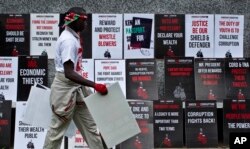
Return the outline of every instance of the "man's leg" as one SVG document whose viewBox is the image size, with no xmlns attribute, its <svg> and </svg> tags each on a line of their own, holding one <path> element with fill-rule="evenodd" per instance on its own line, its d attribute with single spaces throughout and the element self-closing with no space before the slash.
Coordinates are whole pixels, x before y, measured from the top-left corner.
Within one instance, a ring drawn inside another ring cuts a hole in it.
<svg viewBox="0 0 250 149">
<path fill-rule="evenodd" d="M 81 105 L 76 105 L 75 112 L 73 118 L 73 119 L 77 127 L 81 133 L 83 137 L 87 143 L 90 149 L 104 149 L 104 147 L 101 138 L 100 134 L 97 131 L 96 123 L 94 121 L 91 115 L 84 102 L 81 102 Z"/>
<path fill-rule="evenodd" d="M 71 120 L 67 120 L 66 122 L 61 119 L 59 119 L 53 112 L 52 117 L 51 124 L 46 136 L 44 145 L 43 149 L 60 149 L 61 147 L 61 143 L 64 135 L 69 125 Z"/>
</svg>

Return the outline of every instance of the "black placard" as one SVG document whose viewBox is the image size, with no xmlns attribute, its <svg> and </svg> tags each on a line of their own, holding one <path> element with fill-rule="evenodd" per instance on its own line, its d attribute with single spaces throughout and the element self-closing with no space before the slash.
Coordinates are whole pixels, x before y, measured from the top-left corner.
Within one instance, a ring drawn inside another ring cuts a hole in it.
<svg viewBox="0 0 250 149">
<path fill-rule="evenodd" d="M 30 55 L 30 15 L 28 14 L 1 14 L 0 17 L 0 52 L 0 56 L 11 56 L 26 55 Z"/>
<path fill-rule="evenodd" d="M 129 99 L 134 99 L 153 100 L 158 100 L 158 94 L 156 78 L 156 63 L 154 59 L 127 59 L 126 62 L 126 98 Z"/>
<path fill-rule="evenodd" d="M 184 101 L 185 100 L 194 100 L 195 98 L 195 93 L 194 74 L 194 58 L 190 57 L 178 57 L 174 58 L 165 58 L 165 68 L 164 66 L 165 74 L 165 98 L 172 100 L 175 99 Z"/>
<path fill-rule="evenodd" d="M 215 100 L 222 103 L 225 98 L 225 76 L 224 59 L 222 58 L 218 58 L 214 59 L 210 58 L 196 58 L 195 61 L 195 84 L 196 96 L 196 100 Z"/>
<path fill-rule="evenodd" d="M 12 111 L 11 109 L 12 101 L 6 100 L 0 100 L 0 148 L 3 149 L 9 149 L 10 147 L 11 131 L 11 111 Z"/>
<path fill-rule="evenodd" d="M 19 56 L 19 58 L 18 65 L 19 63 L 18 72 L 18 92 L 17 101 L 27 101 L 29 94 L 31 86 L 35 83 L 47 86 L 48 82 L 48 57 L 46 56 Z"/>
<path fill-rule="evenodd" d="M 164 58 L 164 56 L 170 57 L 179 56 L 185 56 L 185 15 L 179 14 L 178 15 L 172 14 L 156 14 L 155 17 L 155 58 Z"/>
<path fill-rule="evenodd" d="M 249 66 L 250 62 L 250 58 L 232 58 L 234 59 L 227 58 L 225 62 L 225 76 L 226 94 L 226 98 L 229 99 L 246 99 L 250 98 L 250 71 Z"/>
<path fill-rule="evenodd" d="M 154 101 L 154 147 L 157 148 L 166 148 L 179 147 L 183 147 L 183 115 L 182 102 L 179 100 L 162 100 L 158 101 Z"/>
<path fill-rule="evenodd" d="M 237 133 L 250 132 L 250 101 L 248 100 L 237 100 L 225 99 L 223 102 L 223 140 L 224 144 L 229 144 L 229 134 L 239 132 Z"/>
<path fill-rule="evenodd" d="M 128 100 L 128 101 L 129 105 L 131 108 L 132 112 L 134 115 L 140 128 L 141 131 L 142 132 L 137 135 L 125 141 L 120 144 L 120 149 L 149 149 L 153 148 L 154 137 L 153 136 L 153 102 L 151 101 L 130 100 Z"/>
<path fill-rule="evenodd" d="M 212 147 L 217 147 L 218 143 L 217 121 L 217 112 L 216 103 L 217 102 L 213 101 L 203 100 L 205 101 L 187 101 L 185 105 L 186 106 L 185 113 L 185 118 L 186 146 L 189 147 L 199 147 L 203 148 Z"/>
<path fill-rule="evenodd" d="M 151 38 L 152 26 L 153 20 L 151 19 L 145 18 L 133 17 L 132 24 L 131 42 L 131 47 L 136 48 L 145 48 L 149 49 L 150 47 Z"/>
<path fill-rule="evenodd" d="M 82 31 L 80 37 L 81 35 L 81 44 L 83 48 L 83 58 L 92 58 L 92 14 L 88 14 L 87 24 L 87 28 Z"/>
</svg>

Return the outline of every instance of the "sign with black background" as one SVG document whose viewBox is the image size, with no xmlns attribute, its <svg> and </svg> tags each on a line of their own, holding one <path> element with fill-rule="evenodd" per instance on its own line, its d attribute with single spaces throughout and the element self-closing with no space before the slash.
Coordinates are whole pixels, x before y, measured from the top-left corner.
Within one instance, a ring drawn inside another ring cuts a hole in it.
<svg viewBox="0 0 250 149">
<path fill-rule="evenodd" d="M 228 144 L 229 142 L 229 135 L 232 133 L 237 133 L 235 132 L 241 133 L 246 132 L 250 132 L 250 101 L 248 100 L 235 100 L 227 99 L 223 101 L 223 132 L 224 144 Z"/>
<path fill-rule="evenodd" d="M 173 52 L 173 56 L 185 56 L 185 15 L 179 14 L 178 15 L 172 14 L 156 14 L 155 17 L 155 58 L 164 58 L 164 56 L 169 56 L 168 52 L 169 48 L 171 48 Z"/>
<path fill-rule="evenodd" d="M 216 102 L 214 101 L 202 100 L 204 101 L 187 101 L 185 107 L 186 105 L 185 118 L 186 146 L 189 147 L 217 147 L 218 143 L 217 119 L 217 113 Z"/>
<path fill-rule="evenodd" d="M 83 58 L 92 58 L 92 14 L 88 14 L 87 24 L 87 28 L 82 31 L 80 35 L 80 37 L 81 35 L 80 40 L 83 50 Z"/>
<path fill-rule="evenodd" d="M 165 58 L 165 96 L 166 98 L 171 100 L 175 99 L 180 100 L 194 100 L 195 98 L 195 91 L 194 72 L 194 58 L 190 57 L 177 57 L 175 58 Z"/>
<path fill-rule="evenodd" d="M 154 137 L 155 135 L 154 142 L 154 147 L 157 148 L 166 148 L 179 147 L 183 147 L 183 115 L 182 102 L 179 100 L 160 100 L 158 101 L 154 101 Z"/>
<path fill-rule="evenodd" d="M 28 14 L 1 14 L 0 17 L 0 56 L 10 56 L 25 55 L 29 55 L 30 53 L 30 15 Z M 12 52 L 15 47 L 18 52 L 18 53 Z"/>
<path fill-rule="evenodd" d="M 145 18 L 133 17 L 132 23 L 132 27 L 134 30 L 137 29 L 139 30 L 137 32 L 135 31 L 131 33 L 131 47 L 146 48 L 150 48 L 151 34 L 152 30 L 152 26 L 153 20 L 148 18 Z"/>
<path fill-rule="evenodd" d="M 134 115 L 141 130 L 141 133 L 133 137 L 132 137 L 125 141 L 120 144 L 120 149 L 150 149 L 154 148 L 153 125 L 153 102 L 151 101 L 132 100 L 128 100 L 128 103 L 132 111 L 133 115 Z"/>
<path fill-rule="evenodd" d="M 215 100 L 223 103 L 223 99 L 225 99 L 225 72 L 224 59 L 222 58 L 213 59 L 211 58 L 196 58 L 195 61 L 195 84 L 196 96 L 196 100 Z"/>
<path fill-rule="evenodd" d="M 129 99 L 134 99 L 153 100 L 158 100 L 158 94 L 156 78 L 156 63 L 154 59 L 127 59 L 126 62 L 126 98 Z"/>
<path fill-rule="evenodd" d="M 250 58 L 234 58 L 232 59 L 229 58 L 225 59 L 225 76 L 226 94 L 226 98 L 229 99 L 245 99 L 250 98 L 250 65 L 249 67 L 250 62 Z"/>
<path fill-rule="evenodd" d="M 18 75 L 18 92 L 17 101 L 27 101 L 29 94 L 31 86 L 35 83 L 47 86 L 48 82 L 48 57 L 46 56 L 20 56 L 19 59 L 18 64 L 19 62 Z"/>
<path fill-rule="evenodd" d="M 0 148 L 3 149 L 9 149 L 10 147 L 11 131 L 11 109 L 12 101 L 8 100 L 1 101 L 0 99 Z"/>
</svg>

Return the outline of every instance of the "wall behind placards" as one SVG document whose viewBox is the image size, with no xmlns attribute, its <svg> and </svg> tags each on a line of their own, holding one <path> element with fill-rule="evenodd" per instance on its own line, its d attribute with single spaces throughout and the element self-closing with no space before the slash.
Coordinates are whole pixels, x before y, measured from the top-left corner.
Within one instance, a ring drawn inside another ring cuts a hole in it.
<svg viewBox="0 0 250 149">
<path fill-rule="evenodd" d="M 49 13 L 62 13 L 66 11 L 73 6 L 79 6 L 85 8 L 88 13 L 150 13 L 157 14 L 155 13 L 178 14 L 237 14 L 244 15 L 244 57 L 250 57 L 250 10 L 247 8 L 250 8 L 250 0 L 58 0 L 54 1 L 48 0 L 0 0 L 0 13 Z M 159 95 L 160 98 L 163 97 L 163 83 L 164 78 L 162 78 L 163 70 L 163 61 L 159 60 L 157 63 L 158 67 L 157 68 Z M 54 60 L 49 60 L 49 75 L 48 85 L 50 86 L 52 82 L 54 75 Z"/>
</svg>

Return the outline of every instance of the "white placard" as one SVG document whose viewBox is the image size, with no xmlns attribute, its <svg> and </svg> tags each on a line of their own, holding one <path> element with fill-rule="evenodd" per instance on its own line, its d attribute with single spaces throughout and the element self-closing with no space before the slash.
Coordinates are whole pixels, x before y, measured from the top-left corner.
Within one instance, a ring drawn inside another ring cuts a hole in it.
<svg viewBox="0 0 250 149">
<path fill-rule="evenodd" d="M 17 85 L 18 81 L 17 78 L 18 58 L 16 57 L 0 57 L 0 94 L 2 94 L 4 96 L 5 100 L 11 100 L 15 102 L 17 99 Z"/>
<path fill-rule="evenodd" d="M 22 119 L 23 115 L 24 110 L 25 112 L 26 106 L 26 102 L 17 102 L 16 105 L 16 111 L 15 128 L 14 147 L 14 149 L 27 148 L 28 144 L 30 144 L 30 146 L 34 145 L 34 148 L 42 148 L 43 146 L 46 134 L 46 130 L 44 128 L 40 127 L 36 127 L 23 123 Z"/>
<path fill-rule="evenodd" d="M 95 60 L 95 82 L 98 83 L 102 83 L 107 85 L 108 86 L 113 83 L 118 82 L 122 89 L 124 95 L 126 95 L 126 82 L 125 65 L 125 60 Z"/>
<path fill-rule="evenodd" d="M 93 14 L 92 17 L 92 40 L 93 58 L 107 59 L 110 58 L 114 59 L 115 58 L 122 59 L 122 14 Z"/>
<path fill-rule="evenodd" d="M 53 59 L 55 55 L 55 48 L 56 42 L 59 36 L 59 29 L 58 25 L 59 21 L 59 14 L 30 14 L 31 19 L 30 20 L 31 25 L 30 26 L 30 55 L 41 55 L 42 52 L 45 51 L 47 52 L 48 56 L 49 59 Z"/>
<path fill-rule="evenodd" d="M 82 59 L 82 77 L 83 77 L 89 80 L 94 81 L 94 60 L 92 59 Z M 94 89 L 93 88 L 88 88 L 91 90 L 92 90 L 93 93 L 94 91 Z"/>
<path fill-rule="evenodd" d="M 233 58 L 234 57 L 243 57 L 243 44 L 244 24 L 244 16 L 242 15 L 215 15 L 215 57 L 220 57 L 224 58 L 227 52 L 230 52 Z"/>
<path fill-rule="evenodd" d="M 76 132 L 75 136 L 74 136 L 70 138 L 68 138 L 68 149 L 89 149 L 89 148 L 86 142 L 82 136 L 79 130 L 76 130 Z"/>
<path fill-rule="evenodd" d="M 200 51 L 203 53 L 203 57 L 205 57 L 209 58 L 214 57 L 214 15 L 210 14 L 189 14 L 185 15 L 185 56 L 189 56 L 196 57 L 197 52 Z"/>
<path fill-rule="evenodd" d="M 50 94 L 51 90 L 45 86 L 41 85 L 42 86 L 38 87 L 40 85 L 35 84 L 31 87 L 27 103 L 27 106 L 26 106 L 24 111 L 23 112 L 22 120 L 24 123 L 32 125 L 38 127 L 42 127 L 46 129 L 48 129 L 50 126 L 52 114 L 52 111 L 50 107 Z M 73 121 L 71 121 L 70 125 L 65 134 L 63 135 L 70 137 L 71 137 L 75 134 L 76 128 L 76 127 Z M 41 112 L 42 110 L 43 114 L 41 114 Z"/>
<path fill-rule="evenodd" d="M 82 74 L 82 76 L 87 79 L 93 81 L 94 81 L 94 68 L 93 70 L 94 66 L 94 60 L 92 59 L 82 59 L 82 71 L 83 69 Z"/>
<path fill-rule="evenodd" d="M 108 87 L 108 94 L 104 96 L 100 95 L 100 93 L 96 93 L 91 95 L 86 98 L 85 97 L 85 102 L 97 125 L 97 126 L 101 133 L 108 148 L 110 148 L 134 136 L 139 133 L 140 133 L 140 129 L 124 96 L 122 92 L 121 88 L 117 82 Z"/>
</svg>

